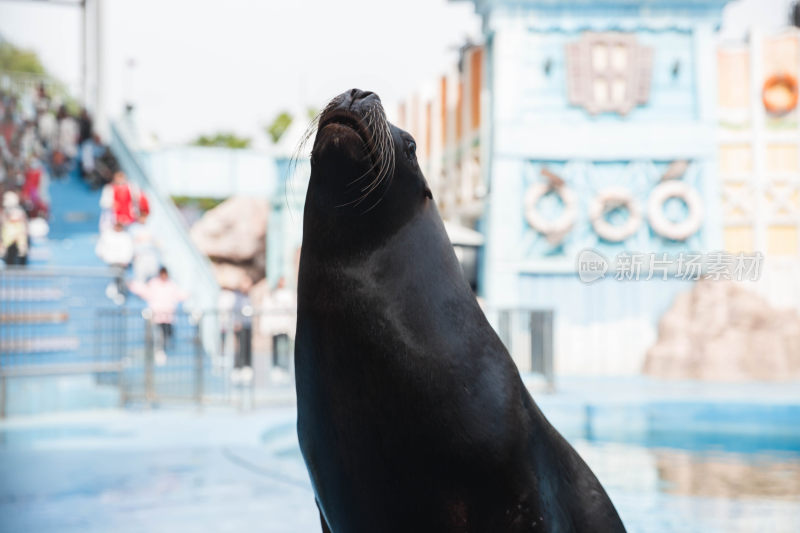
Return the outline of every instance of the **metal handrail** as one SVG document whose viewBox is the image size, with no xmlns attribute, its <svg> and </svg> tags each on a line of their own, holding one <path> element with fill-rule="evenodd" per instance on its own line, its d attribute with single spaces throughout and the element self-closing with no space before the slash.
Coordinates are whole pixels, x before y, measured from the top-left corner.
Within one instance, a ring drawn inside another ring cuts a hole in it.
<svg viewBox="0 0 800 533">
<path fill-rule="evenodd" d="M 24 377 L 60 376 L 65 375 L 78 375 L 113 372 L 119 372 L 123 370 L 125 366 L 123 361 L 109 361 L 105 362 L 73 363 L 57 364 L 26 365 L 20 366 L 0 367 L 0 377 L 5 378 Z"/>
<path fill-rule="evenodd" d="M 29 277 L 75 276 L 78 277 L 114 277 L 114 271 L 106 267 L 89 267 L 71 266 L 70 267 L 29 265 L 24 267 L 14 266 L 7 266 L 0 269 L 0 276 Z"/>
</svg>

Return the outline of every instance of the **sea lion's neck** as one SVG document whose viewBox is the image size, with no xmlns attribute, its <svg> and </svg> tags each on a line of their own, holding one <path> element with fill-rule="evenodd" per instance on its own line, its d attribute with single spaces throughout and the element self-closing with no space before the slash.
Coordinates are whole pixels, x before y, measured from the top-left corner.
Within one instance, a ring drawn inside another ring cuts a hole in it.
<svg viewBox="0 0 800 533">
<path fill-rule="evenodd" d="M 486 321 L 465 279 L 435 207 L 432 203 L 424 205 L 406 224 L 375 248 L 343 255 L 330 255 L 321 250 L 304 245 L 301 260 L 298 305 L 299 316 L 335 321 L 340 328 L 354 328 L 366 333 L 365 322 L 376 324 L 384 340 L 394 339 L 410 348 L 419 340 L 429 336 L 454 340 L 463 350 L 471 335 L 436 335 L 437 330 L 458 331 L 473 320 Z M 456 347 L 443 348 L 443 354 Z"/>
<path fill-rule="evenodd" d="M 375 234 L 377 223 L 367 217 L 351 231 L 355 234 L 351 239 L 330 233 L 331 222 L 321 216 L 306 218 L 300 268 L 300 297 L 317 298 L 320 291 L 306 295 L 302 293 L 304 286 L 329 286 L 332 293 L 349 292 L 354 284 L 370 284 L 369 289 L 388 295 L 414 289 L 424 278 L 426 290 L 430 290 L 436 277 L 457 294 L 472 296 L 435 206 L 431 203 L 424 206 L 388 234 Z M 328 228 L 325 237 L 321 237 L 324 228 Z"/>
</svg>

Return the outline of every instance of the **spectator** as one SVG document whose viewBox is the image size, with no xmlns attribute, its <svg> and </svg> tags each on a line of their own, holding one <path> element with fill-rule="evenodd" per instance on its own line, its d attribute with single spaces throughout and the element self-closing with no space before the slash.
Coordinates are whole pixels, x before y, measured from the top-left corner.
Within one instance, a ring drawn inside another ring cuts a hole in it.
<svg viewBox="0 0 800 533">
<path fill-rule="evenodd" d="M 2 136 L 7 147 L 11 145 L 16 133 L 16 124 L 14 120 L 12 112 L 10 108 L 6 108 L 5 114 L 0 123 L 0 136 Z"/>
<path fill-rule="evenodd" d="M 95 142 L 95 136 L 81 143 L 80 162 L 81 174 L 85 181 L 90 181 L 95 169 L 95 160 L 97 149 Z"/>
<path fill-rule="evenodd" d="M 27 220 L 24 211 L 19 207 L 14 206 L 7 209 L 2 225 L 2 247 L 4 251 L 4 259 L 7 266 L 21 266 L 27 264 L 28 238 Z"/>
<path fill-rule="evenodd" d="M 236 347 L 234 363 L 234 368 L 235 372 L 232 376 L 234 380 L 246 383 L 251 381 L 253 376 L 252 367 L 252 320 L 253 310 L 251 305 L 249 296 L 238 290 L 234 291 L 233 318 L 233 327 L 236 339 Z"/>
<path fill-rule="evenodd" d="M 173 328 L 175 317 L 175 312 L 179 304 L 188 298 L 188 294 L 169 278 L 168 272 L 165 267 L 161 267 L 158 275 L 145 284 L 135 281 L 130 284 L 131 291 L 144 299 L 152 313 L 152 319 L 160 331 L 160 343 L 155 355 L 155 363 L 160 366 L 165 365 L 167 358 L 166 351 L 172 348 Z"/>
<path fill-rule="evenodd" d="M 159 255 L 157 243 L 150 228 L 147 223 L 148 218 L 148 214 L 141 214 L 137 222 L 133 223 L 129 228 L 130 233 L 133 239 L 134 246 L 133 275 L 134 280 L 144 282 L 157 275 L 159 268 Z"/>
<path fill-rule="evenodd" d="M 87 141 L 91 140 L 93 135 L 93 128 L 92 121 L 86 108 L 82 108 L 78 121 L 78 131 L 79 135 L 78 140 L 78 144 L 81 146 Z"/>
<path fill-rule="evenodd" d="M 262 332 L 272 337 L 272 355 L 273 377 L 277 377 L 281 371 L 289 371 L 291 358 L 290 349 L 290 334 L 294 332 L 296 306 L 294 293 L 286 287 L 286 280 L 282 277 L 278 281 L 270 296 L 264 305 L 266 314 L 261 322 Z"/>
<path fill-rule="evenodd" d="M 54 171 L 57 176 L 63 176 L 68 172 L 71 161 L 76 157 L 78 149 L 77 141 L 79 133 L 77 123 L 68 113 L 65 106 L 63 104 L 59 109 L 57 116 L 57 147 L 53 154 L 53 159 Z"/>
<path fill-rule="evenodd" d="M 118 163 L 109 148 L 101 143 L 99 137 L 95 136 L 95 145 L 96 149 L 95 156 L 95 172 L 89 177 L 88 182 L 93 189 L 103 186 L 112 182 L 114 174 L 119 170 Z"/>
<path fill-rule="evenodd" d="M 100 233 L 111 230 L 114 225 L 114 187 L 113 183 L 108 183 L 103 188 L 100 196 L 99 205 L 101 209 L 99 220 L 99 229 Z"/>
<path fill-rule="evenodd" d="M 58 128 L 58 142 L 60 150 L 64 153 L 67 158 L 72 159 L 76 157 L 77 153 L 79 133 L 79 127 L 77 122 L 69 113 L 64 105 L 61 105 L 56 117 Z"/>
<path fill-rule="evenodd" d="M 36 133 L 36 129 L 34 124 L 32 121 L 26 122 L 19 138 L 21 157 L 25 159 L 33 158 L 37 154 L 41 153 L 42 148 Z"/>
<path fill-rule="evenodd" d="M 38 85 L 35 97 L 35 103 L 37 111 L 43 113 L 47 111 L 50 107 L 50 99 L 44 84 L 40 82 L 40 84 Z"/>
<path fill-rule="evenodd" d="M 20 202 L 18 194 L 14 191 L 8 190 L 3 193 L 2 202 L 2 206 L 4 209 L 8 209 L 19 206 Z"/>
<path fill-rule="evenodd" d="M 33 158 L 29 158 L 24 175 L 24 183 L 22 187 L 22 202 L 26 207 L 29 214 L 33 217 L 38 217 L 47 218 L 48 208 L 41 195 L 41 186 L 44 170 L 42 166 L 38 164 L 38 161 Z"/>
<path fill-rule="evenodd" d="M 114 222 L 127 226 L 138 219 L 139 215 L 144 214 L 149 214 L 149 203 L 145 195 L 134 185 L 129 183 L 126 176 L 123 172 L 119 171 L 115 173 L 112 188 L 112 205 L 111 209 L 114 218 Z M 101 207 L 103 200 L 101 197 Z"/>
<path fill-rule="evenodd" d="M 40 111 L 37 122 L 37 129 L 39 138 L 45 149 L 50 150 L 56 148 L 57 142 L 57 137 L 58 125 L 55 117 L 52 112 L 46 110 L 44 111 Z"/>
<path fill-rule="evenodd" d="M 86 181 L 94 171 L 95 165 L 96 150 L 95 143 L 96 136 L 94 135 L 92 121 L 87 110 L 83 108 L 78 119 L 78 128 L 79 132 L 78 141 L 81 177 Z"/>
<path fill-rule="evenodd" d="M 31 91 L 18 102 L 13 96 L 0 92 L 0 182 L 2 186 L 2 192 L 13 195 L 13 207 L 20 207 L 25 211 L 26 219 L 47 217 L 49 198 L 48 193 L 49 177 L 46 166 L 42 164 L 40 158 L 45 156 L 48 145 L 44 140 L 36 121 L 36 113 L 46 110 L 46 106 L 39 105 L 42 92 Z M 46 221 L 40 219 L 33 225 L 40 229 L 47 226 Z M 32 232 L 31 226 L 27 226 L 29 238 Z"/>
<path fill-rule="evenodd" d="M 124 274 L 133 259 L 133 240 L 121 224 L 116 223 L 110 231 L 102 231 L 96 247 L 96 254 L 115 271 L 115 282 L 106 288 L 106 295 L 119 305 L 125 302 L 126 287 L 124 283 Z"/>
</svg>

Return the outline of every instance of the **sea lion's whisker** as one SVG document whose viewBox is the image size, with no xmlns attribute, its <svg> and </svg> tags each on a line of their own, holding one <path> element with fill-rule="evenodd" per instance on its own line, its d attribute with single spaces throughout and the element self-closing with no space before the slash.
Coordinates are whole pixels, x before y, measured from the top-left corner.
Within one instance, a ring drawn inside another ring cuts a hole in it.
<svg viewBox="0 0 800 533">
<path fill-rule="evenodd" d="M 376 170 L 375 178 L 361 189 L 361 193 L 366 193 L 354 201 L 356 205 L 364 200 L 367 195 L 384 179 L 386 175 L 393 167 L 393 145 L 382 108 L 376 105 L 370 108 L 366 114 L 367 128 L 373 138 L 373 142 L 369 149 L 369 156 L 373 162 L 369 169 L 347 184 L 350 186 L 363 179 L 374 170 Z M 375 127 L 377 121 L 381 121 L 381 128 Z"/>
</svg>

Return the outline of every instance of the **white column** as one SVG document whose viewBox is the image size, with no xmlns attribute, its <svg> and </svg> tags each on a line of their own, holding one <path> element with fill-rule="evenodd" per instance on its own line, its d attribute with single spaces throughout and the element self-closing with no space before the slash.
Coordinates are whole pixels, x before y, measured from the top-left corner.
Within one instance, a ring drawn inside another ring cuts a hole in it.
<svg viewBox="0 0 800 533">
<path fill-rule="evenodd" d="M 104 0 L 94 0 L 95 8 L 95 58 L 95 68 L 94 125 L 95 129 L 103 139 L 108 139 L 109 129 L 105 98 L 105 86 L 104 49 L 105 45 L 104 32 Z"/>
<path fill-rule="evenodd" d="M 699 185 L 703 192 L 703 197 L 708 199 L 706 221 L 704 232 L 705 246 L 712 250 L 722 249 L 724 245 L 724 229 L 725 224 L 722 205 L 723 182 L 718 170 L 719 146 L 718 138 L 719 120 L 717 109 L 718 92 L 717 65 L 716 61 L 717 47 L 715 43 L 713 29 L 708 23 L 693 26 L 693 49 L 695 60 L 695 79 L 703 82 L 696 84 L 697 112 L 697 119 L 714 138 L 709 140 L 703 159 L 699 162 L 701 177 Z"/>
<path fill-rule="evenodd" d="M 764 195 L 767 184 L 765 177 L 765 118 L 761 100 L 762 82 L 764 78 L 763 67 L 763 37 L 759 28 L 753 26 L 750 30 L 750 111 L 752 128 L 753 132 L 751 146 L 753 161 L 753 188 L 755 196 L 754 201 L 754 250 L 766 253 L 767 243 L 768 207 Z"/>
<path fill-rule="evenodd" d="M 81 7 L 81 34 L 80 51 L 81 73 L 81 100 L 83 105 L 88 107 L 89 96 L 88 81 L 88 61 L 87 54 L 88 24 L 87 5 L 89 0 L 82 0 Z"/>
</svg>

